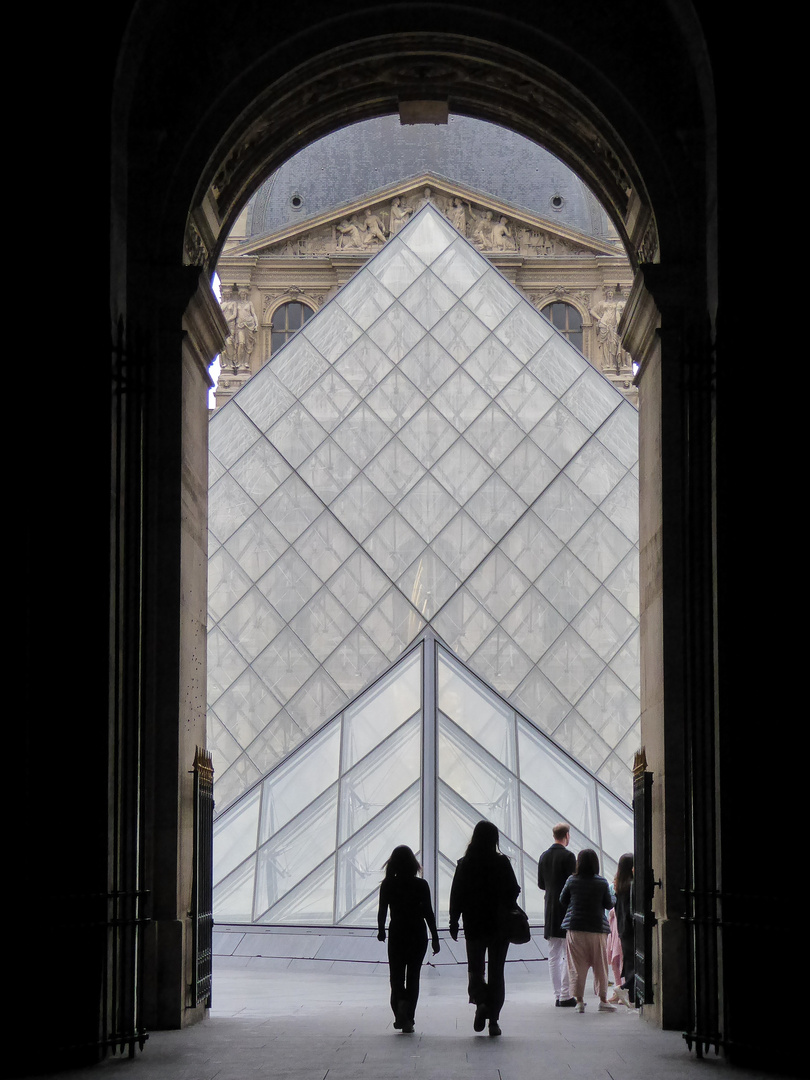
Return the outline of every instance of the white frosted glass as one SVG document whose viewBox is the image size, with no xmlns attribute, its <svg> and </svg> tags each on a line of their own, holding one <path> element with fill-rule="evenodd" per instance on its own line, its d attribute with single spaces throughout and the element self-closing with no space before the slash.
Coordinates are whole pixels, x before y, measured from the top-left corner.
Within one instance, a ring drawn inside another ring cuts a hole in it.
<svg viewBox="0 0 810 1080">
<path fill-rule="evenodd" d="M 400 295 L 400 302 L 426 329 L 430 329 L 456 302 L 456 296 L 432 273 L 428 269 Z"/>
<path fill-rule="evenodd" d="M 269 430 L 268 435 L 275 447 L 293 467 L 297 467 L 325 438 L 326 432 L 306 411 L 300 404 L 296 404 Z"/>
<path fill-rule="evenodd" d="M 570 704 L 537 667 L 533 667 L 509 698 L 510 702 L 539 729 L 552 735 L 570 709 Z"/>
<path fill-rule="evenodd" d="M 491 550 L 492 544 L 490 539 L 468 514 L 461 510 L 433 541 L 433 548 L 443 561 L 456 576 L 463 581 L 472 572 Z"/>
<path fill-rule="evenodd" d="M 489 336 L 472 354 L 464 364 L 465 371 L 493 398 L 499 395 L 521 369 L 521 364 L 505 345 L 493 336 Z"/>
<path fill-rule="evenodd" d="M 424 334 L 426 329 L 400 304 L 394 304 L 375 323 L 368 331 L 369 337 L 394 363 L 398 363 L 417 343 Z"/>
<path fill-rule="evenodd" d="M 441 253 L 433 263 L 431 269 L 458 297 L 463 296 L 467 291 L 489 268 L 488 262 L 460 240 L 456 240 Z"/>
<path fill-rule="evenodd" d="M 261 785 L 262 797 L 259 842 L 264 843 L 337 780 L 340 739 L 340 726 L 335 722 L 300 748 L 297 754 L 272 772 Z"/>
<path fill-rule="evenodd" d="M 531 669 L 532 662 L 503 629 L 498 626 L 479 647 L 469 660 L 470 666 L 502 695 L 508 697 Z"/>
<path fill-rule="evenodd" d="M 442 414 L 459 432 L 463 432 L 476 418 L 489 403 L 490 398 L 463 369 L 458 369 L 433 396 L 432 401 L 434 405 Z"/>
<path fill-rule="evenodd" d="M 634 465 L 638 460 L 638 412 L 629 402 L 623 401 L 605 422 L 599 430 L 599 439 L 625 466 L 629 467 Z"/>
<path fill-rule="evenodd" d="M 634 848 L 633 837 L 633 824 L 632 813 L 614 797 L 603 790 L 599 791 L 599 802 L 602 846 L 605 852 L 613 859 L 617 861 L 623 853 L 632 853 Z"/>
<path fill-rule="evenodd" d="M 234 682 L 247 666 L 247 661 L 216 625 L 208 634 L 207 647 L 208 689 L 208 702 L 212 703 Z"/>
<path fill-rule="evenodd" d="M 580 353 L 560 334 L 554 334 L 534 357 L 528 363 L 528 368 L 555 396 L 560 397 L 589 365 Z"/>
<path fill-rule="evenodd" d="M 209 560 L 208 577 L 208 607 L 215 620 L 220 619 L 252 585 L 250 578 L 224 548 L 220 548 Z"/>
<path fill-rule="evenodd" d="M 521 517 L 518 522 L 501 541 L 501 549 L 526 576 L 530 581 L 534 581 L 545 569 L 562 548 L 562 542 L 531 510 Z"/>
<path fill-rule="evenodd" d="M 331 509 L 356 539 L 361 542 L 370 534 L 391 511 L 391 505 L 368 478 L 362 473 L 332 502 Z"/>
<path fill-rule="evenodd" d="M 334 597 L 326 586 L 313 596 L 290 623 L 290 627 L 316 659 L 321 662 L 331 654 L 349 632 L 354 628 L 355 622 Z"/>
<path fill-rule="evenodd" d="M 366 270 L 362 270 L 341 289 L 334 301 L 365 331 L 396 299 L 389 290 L 385 288 L 376 276 Z"/>
<path fill-rule="evenodd" d="M 452 496 L 462 505 L 477 491 L 493 472 L 492 467 L 462 438 L 457 440 L 433 467 L 433 473 Z"/>
<path fill-rule="evenodd" d="M 385 246 L 368 267 L 368 271 L 372 274 L 395 296 L 399 296 L 425 269 L 425 265 L 415 253 L 398 238 Z"/>
<path fill-rule="evenodd" d="M 594 438 L 588 441 L 582 449 L 568 465 L 565 470 L 566 475 L 598 506 L 626 474 L 626 467 L 614 457 L 598 439 Z"/>
<path fill-rule="evenodd" d="M 527 370 L 523 368 L 498 396 L 497 403 L 526 433 L 531 430 L 556 402 L 554 396 Z"/>
<path fill-rule="evenodd" d="M 432 334 L 447 352 L 459 363 L 463 363 L 474 351 L 488 335 L 487 327 L 460 302 L 445 315 L 432 329 Z"/>
<path fill-rule="evenodd" d="M 269 924 L 328 925 L 334 921 L 334 886 L 335 876 L 334 857 L 331 857 L 288 893 L 275 905 L 267 911 L 256 916 L 256 922 Z"/>
<path fill-rule="evenodd" d="M 457 234 L 440 215 L 434 213 L 417 213 L 399 235 L 403 242 L 426 264 L 430 263 L 455 241 Z"/>
<path fill-rule="evenodd" d="M 526 505 L 498 474 L 493 474 L 475 493 L 469 500 L 464 509 L 476 520 L 493 541 L 498 541 L 511 528 L 526 509 Z"/>
<path fill-rule="evenodd" d="M 425 398 L 399 369 L 394 369 L 367 398 L 368 404 L 382 421 L 393 431 L 398 431 L 424 403 Z"/>
<path fill-rule="evenodd" d="M 429 620 L 460 585 L 460 581 L 430 548 L 426 548 L 423 552 L 397 581 L 398 586 L 424 618 Z"/>
<path fill-rule="evenodd" d="M 537 662 L 556 638 L 565 628 L 566 622 L 551 604 L 534 588 L 530 588 L 518 601 L 502 620 L 502 627 L 528 657 L 533 662 Z"/>
<path fill-rule="evenodd" d="M 564 617 L 570 621 L 599 587 L 599 580 L 565 548 L 552 561 L 536 582 L 536 586 Z"/>
<path fill-rule="evenodd" d="M 349 769 L 403 723 L 421 709 L 421 649 L 417 648 L 392 668 L 388 674 L 376 682 L 361 698 L 346 709 L 343 719 L 342 771 Z"/>
<path fill-rule="evenodd" d="M 394 363 L 385 356 L 382 350 L 364 335 L 335 362 L 335 368 L 357 394 L 364 396 L 371 392 L 392 368 Z"/>
<path fill-rule="evenodd" d="M 605 662 L 612 657 L 637 626 L 637 622 L 616 598 L 603 587 L 587 602 L 573 621 L 572 625 L 577 632 L 597 653 Z"/>
<path fill-rule="evenodd" d="M 593 433 L 615 409 L 625 400 L 616 388 L 591 367 L 587 365 L 576 383 L 566 391 L 561 400 L 577 419 Z"/>
<path fill-rule="evenodd" d="M 281 703 L 286 702 L 308 678 L 317 665 L 317 661 L 294 633 L 287 627 L 274 640 L 253 662 L 253 669 L 276 696 Z"/>
<path fill-rule="evenodd" d="M 360 628 L 356 627 L 340 644 L 330 657 L 325 661 L 324 666 L 335 682 L 349 699 L 353 699 L 389 666 L 386 657 Z"/>
<path fill-rule="evenodd" d="M 309 733 L 317 729 L 328 719 L 336 715 L 346 705 L 347 697 L 323 667 L 319 667 L 292 698 L 287 702 L 287 708 L 292 718 L 301 729 Z"/>
<path fill-rule="evenodd" d="M 429 473 L 417 483 L 399 503 L 398 510 L 420 536 L 429 542 L 439 533 L 458 510 L 458 504 L 438 482 Z"/>
<path fill-rule="evenodd" d="M 531 431 L 531 437 L 537 444 L 557 465 L 562 467 L 571 459 L 587 440 L 589 435 L 588 431 L 562 404 L 558 403 L 551 408 Z"/>
<path fill-rule="evenodd" d="M 246 754 L 242 754 L 219 778 L 219 785 L 217 791 L 217 804 L 221 810 L 225 810 L 247 792 L 261 779 L 261 775 L 253 763 Z"/>
<path fill-rule="evenodd" d="M 577 703 L 577 711 L 593 730 L 611 747 L 616 747 L 627 734 L 639 718 L 640 706 L 638 698 L 610 669 L 606 669 L 588 689 Z"/>
<path fill-rule="evenodd" d="M 319 498 L 329 505 L 346 487 L 359 472 L 359 468 L 351 459 L 331 438 L 327 438 L 310 457 L 300 464 L 298 474 Z"/>
<path fill-rule="evenodd" d="M 504 319 L 520 302 L 520 296 L 512 286 L 495 271 L 490 269 L 464 294 L 464 302 L 491 331 L 499 325 Z"/>
<path fill-rule="evenodd" d="M 400 433 L 400 439 L 421 463 L 429 469 L 457 438 L 457 431 L 429 402 L 407 423 Z"/>
<path fill-rule="evenodd" d="M 598 772 L 610 754 L 610 746 L 587 723 L 574 708 L 554 733 L 554 740 L 574 758 L 594 774 Z"/>
<path fill-rule="evenodd" d="M 634 633 L 610 661 L 610 667 L 619 677 L 636 695 L 640 694 L 640 635 L 637 628 Z"/>
<path fill-rule="evenodd" d="M 502 463 L 499 467 L 499 474 L 516 492 L 525 503 L 531 504 L 554 479 L 558 471 L 555 465 L 537 446 L 530 438 L 524 438 Z"/>
<path fill-rule="evenodd" d="M 253 919 L 253 900 L 255 873 L 255 859 L 251 859 L 246 863 L 237 869 L 225 880 L 215 883 L 213 893 L 213 903 L 214 917 L 218 923 L 250 923 Z"/>
<path fill-rule="evenodd" d="M 302 403 L 308 412 L 327 432 L 331 432 L 351 411 L 359 402 L 358 396 L 352 388 L 337 372 L 334 368 L 329 368 L 321 378 L 303 396 Z"/>
<path fill-rule="evenodd" d="M 529 581 L 500 549 L 496 548 L 467 581 L 467 586 L 494 618 L 500 620 L 524 593 L 529 586 Z"/>
<path fill-rule="evenodd" d="M 247 753 L 262 775 L 265 775 L 303 742 L 307 734 L 298 727 L 286 711 L 282 708 L 247 748 Z"/>
<path fill-rule="evenodd" d="M 605 499 L 600 508 L 613 523 L 633 542 L 637 544 L 639 537 L 639 487 L 638 480 L 633 474 L 628 472 L 616 485 Z"/>
<path fill-rule="evenodd" d="M 240 744 L 242 748 L 246 748 L 276 715 L 280 707 L 279 702 L 255 671 L 249 668 L 240 675 L 220 697 L 216 704 L 217 715 L 230 733 Z"/>
<path fill-rule="evenodd" d="M 315 317 L 306 322 L 300 334 L 310 341 L 322 356 L 331 363 L 338 359 L 362 334 L 361 328 L 344 312 L 337 305 L 329 304 L 329 318 L 325 319 Z"/>
<path fill-rule="evenodd" d="M 228 768 L 242 753 L 242 748 L 228 731 L 216 715 L 214 709 L 209 709 L 207 715 L 207 749 L 211 752 L 214 769 L 216 774 L 224 773 Z"/>
<path fill-rule="evenodd" d="M 563 541 L 568 541 L 580 528 L 595 510 L 594 504 L 564 475 L 560 475 L 543 493 L 534 504 L 533 508 L 538 517 Z"/>
<path fill-rule="evenodd" d="M 499 324 L 495 329 L 496 336 L 521 362 L 526 363 L 554 333 L 553 327 L 527 302 L 522 300 Z"/>
<path fill-rule="evenodd" d="M 396 511 L 389 515 L 371 534 L 364 542 L 364 548 L 380 568 L 393 580 L 401 575 L 425 547 L 425 542 L 405 519 Z"/>
<path fill-rule="evenodd" d="M 327 583 L 330 590 L 348 612 L 357 620 L 362 618 L 390 585 L 390 581 L 370 558 L 361 551 L 357 549 Z"/>
<path fill-rule="evenodd" d="M 391 437 L 392 431 L 367 405 L 361 404 L 333 433 L 333 438 L 350 457 L 355 464 L 362 467 L 374 456 Z"/>
</svg>

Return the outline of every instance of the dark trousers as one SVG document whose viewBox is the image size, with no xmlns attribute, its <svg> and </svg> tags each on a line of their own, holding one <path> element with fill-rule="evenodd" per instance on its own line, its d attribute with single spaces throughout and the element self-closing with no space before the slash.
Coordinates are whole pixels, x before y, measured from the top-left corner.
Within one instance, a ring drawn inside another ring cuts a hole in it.
<svg viewBox="0 0 810 1080">
<path fill-rule="evenodd" d="M 388 940 L 388 953 L 391 994 L 391 1007 L 396 1018 L 402 1012 L 402 1017 L 413 1021 L 419 993 L 420 970 L 427 950 L 427 931 L 423 928 L 423 933 L 405 934 L 389 929 Z"/>
<path fill-rule="evenodd" d="M 635 945 L 634 934 L 632 933 L 620 936 L 623 960 L 622 969 L 622 986 L 627 989 L 630 1000 L 634 1002 L 634 992 L 635 974 L 634 970 L 635 956 Z"/>
<path fill-rule="evenodd" d="M 468 992 L 471 1003 L 486 1006 L 488 1019 L 497 1021 L 505 999 L 504 968 L 509 945 L 509 940 L 500 938 L 466 938 L 466 947 L 468 962 Z"/>
</svg>

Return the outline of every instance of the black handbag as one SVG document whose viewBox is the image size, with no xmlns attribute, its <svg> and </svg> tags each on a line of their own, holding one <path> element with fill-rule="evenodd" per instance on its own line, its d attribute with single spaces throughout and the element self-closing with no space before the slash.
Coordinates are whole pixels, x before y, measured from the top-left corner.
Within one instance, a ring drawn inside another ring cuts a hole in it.
<svg viewBox="0 0 810 1080">
<path fill-rule="evenodd" d="M 518 945 L 527 943 L 531 941 L 531 932 L 527 914 L 518 904 L 506 910 L 504 922 L 504 934 L 511 944 Z"/>
</svg>

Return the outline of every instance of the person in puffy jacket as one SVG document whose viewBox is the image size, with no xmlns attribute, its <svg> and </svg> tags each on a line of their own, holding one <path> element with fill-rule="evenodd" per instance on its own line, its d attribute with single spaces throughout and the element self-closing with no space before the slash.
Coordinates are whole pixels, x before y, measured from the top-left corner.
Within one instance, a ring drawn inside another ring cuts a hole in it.
<svg viewBox="0 0 810 1080">
<path fill-rule="evenodd" d="M 609 928 L 607 913 L 614 905 L 607 880 L 599 875 L 599 861 L 596 851 L 587 848 L 580 851 L 577 857 L 575 872 L 567 880 L 560 894 L 560 901 L 565 911 L 561 925 L 566 931 L 566 947 L 571 991 L 576 999 L 576 1010 L 581 1013 L 585 1011 L 584 990 L 589 969 L 593 968 L 596 991 L 600 1000 L 599 1011 L 615 1012 L 615 1006 L 607 1002 L 608 978 L 607 939 Z"/>
<path fill-rule="evenodd" d="M 468 993 L 470 1002 L 476 1005 L 473 1029 L 479 1033 L 489 1021 L 489 1036 L 501 1036 L 499 1018 L 505 997 L 504 968 L 509 945 L 505 916 L 514 905 L 521 890 L 509 858 L 498 850 L 499 832 L 495 823 L 480 820 L 474 828 L 471 841 L 464 855 L 458 862 L 451 888 L 449 930 L 454 942 L 458 937 L 460 917 L 463 921 L 468 967 Z"/>
</svg>

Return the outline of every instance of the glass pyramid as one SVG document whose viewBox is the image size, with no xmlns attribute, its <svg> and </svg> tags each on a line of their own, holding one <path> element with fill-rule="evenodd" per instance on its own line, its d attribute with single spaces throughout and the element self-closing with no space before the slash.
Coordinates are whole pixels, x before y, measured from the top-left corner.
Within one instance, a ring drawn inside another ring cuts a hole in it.
<svg viewBox="0 0 810 1080">
<path fill-rule="evenodd" d="M 279 784 L 296 748 L 325 761 L 348 705 L 395 664 L 429 627 L 469 672 L 521 714 L 538 739 L 545 735 L 622 799 L 629 799 L 639 720 L 637 412 L 431 205 L 427 205 L 211 419 L 209 522 L 209 743 L 215 758 L 217 810 L 223 835 L 245 837 L 216 858 L 232 912 L 243 902 L 245 917 L 291 921 L 298 909 L 312 922 L 330 901 L 334 921 L 351 920 L 362 889 L 346 864 L 337 883 L 322 860 L 308 868 L 300 900 L 267 886 L 260 900 L 249 865 L 278 832 L 291 850 L 300 807 L 269 833 L 256 833 L 267 776 Z M 437 732 L 441 753 L 479 771 L 497 760 L 517 784 L 532 784 L 486 741 L 457 720 Z M 340 804 L 341 844 L 372 829 Z M 318 815 L 338 814 L 337 772 L 319 794 Z M 396 798 L 403 823 L 420 801 L 416 775 Z M 441 780 L 436 794 L 448 822 L 469 823 Z M 438 861 L 440 885 L 464 845 Z M 276 855 L 264 854 L 260 878 L 269 883 Z"/>
<path fill-rule="evenodd" d="M 543 922 L 542 897 L 536 887 L 538 855 L 548 846 L 552 826 L 560 819 L 570 821 L 574 846 L 596 848 L 604 872 L 612 877 L 619 855 L 632 847 L 632 815 L 628 807 L 491 689 L 428 632 L 384 674 L 217 820 L 215 827 L 215 915 L 218 922 L 374 926 L 382 866 L 393 848 L 405 842 L 420 856 L 426 877 L 437 885 L 438 920 L 447 920 L 450 886 L 457 857 L 465 850 L 475 823 L 483 817 L 499 825 L 501 849 L 511 857 L 527 911 L 535 922 Z"/>
</svg>

